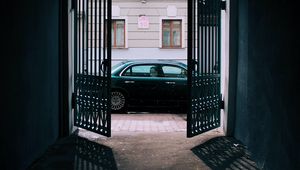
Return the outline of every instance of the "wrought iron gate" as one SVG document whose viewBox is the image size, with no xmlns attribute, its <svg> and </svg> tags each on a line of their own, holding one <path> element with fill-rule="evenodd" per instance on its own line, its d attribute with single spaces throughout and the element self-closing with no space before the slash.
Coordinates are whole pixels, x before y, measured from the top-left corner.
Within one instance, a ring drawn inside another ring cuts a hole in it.
<svg viewBox="0 0 300 170">
<path fill-rule="evenodd" d="M 110 94 L 111 72 L 111 39 L 108 37 L 111 37 L 111 0 L 73 0 L 74 16 L 74 72 L 75 76 L 74 85 L 75 110 L 74 115 L 74 125 L 106 136 L 111 136 Z"/>
<path fill-rule="evenodd" d="M 187 125 L 187 136 L 192 137 L 218 127 L 220 126 L 220 103 L 221 99 L 220 88 L 220 50 L 221 12 L 221 8 L 222 0 L 188 0 L 188 31 L 189 29 L 188 38 L 188 80 L 190 100 L 189 105 L 189 111 L 187 117 L 188 118 Z"/>
</svg>

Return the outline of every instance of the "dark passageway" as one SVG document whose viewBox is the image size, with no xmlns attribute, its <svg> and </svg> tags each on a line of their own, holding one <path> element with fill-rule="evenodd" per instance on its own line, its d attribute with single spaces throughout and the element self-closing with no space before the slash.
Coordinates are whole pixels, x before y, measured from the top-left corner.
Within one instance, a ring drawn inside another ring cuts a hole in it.
<svg viewBox="0 0 300 170">
<path fill-rule="evenodd" d="M 299 115 L 297 99 L 299 95 L 298 71 L 299 57 L 298 47 L 299 43 L 297 37 L 298 31 L 296 10 L 297 6 L 291 2 L 280 0 L 271 1 L 267 0 L 254 1 L 240 0 L 230 0 L 230 47 L 229 51 L 230 55 L 229 82 L 228 100 L 225 100 L 225 109 L 228 109 L 228 135 L 237 139 L 247 146 L 259 168 L 271 170 L 279 170 L 283 169 L 292 170 L 300 169 L 300 157 L 298 133 L 299 125 Z M 62 94 L 68 93 L 63 90 L 66 85 L 62 83 L 70 77 L 63 70 L 62 60 L 66 60 L 65 51 L 61 51 L 63 46 L 60 40 L 66 40 L 65 32 L 61 31 L 61 16 L 68 15 L 68 10 L 60 10 L 67 1 L 49 0 L 26 0 L 2 1 L 2 20 L 1 29 L 2 35 L 1 51 L 2 65 L 1 70 L 2 86 L 1 99 L 2 103 L 0 124 L 1 132 L 0 160 L 2 169 L 6 170 L 15 169 L 25 169 L 42 155 L 60 136 L 62 129 L 68 131 L 68 127 L 61 126 L 60 122 L 62 118 L 65 101 Z"/>
</svg>

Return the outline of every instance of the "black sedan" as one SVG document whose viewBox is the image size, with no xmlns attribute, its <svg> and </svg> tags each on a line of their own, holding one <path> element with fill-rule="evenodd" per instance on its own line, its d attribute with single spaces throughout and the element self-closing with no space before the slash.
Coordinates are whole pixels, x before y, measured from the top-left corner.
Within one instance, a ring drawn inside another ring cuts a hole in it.
<svg viewBox="0 0 300 170">
<path fill-rule="evenodd" d="M 183 64 L 183 63 L 171 60 L 132 60 L 119 63 L 112 68 L 112 85 L 111 108 L 113 112 L 125 112 L 129 108 L 139 107 L 148 108 L 148 107 L 155 108 L 185 108 L 187 99 L 187 65 Z"/>
</svg>

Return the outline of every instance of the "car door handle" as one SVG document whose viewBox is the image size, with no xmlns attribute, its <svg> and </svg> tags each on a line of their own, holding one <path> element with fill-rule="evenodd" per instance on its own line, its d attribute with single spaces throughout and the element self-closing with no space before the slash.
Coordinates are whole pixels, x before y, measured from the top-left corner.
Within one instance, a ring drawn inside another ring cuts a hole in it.
<svg viewBox="0 0 300 170">
<path fill-rule="evenodd" d="M 126 84 L 131 84 L 135 83 L 135 81 L 125 81 Z"/>
<path fill-rule="evenodd" d="M 173 84 L 173 85 L 177 83 L 173 82 L 164 82 L 167 84 Z"/>
</svg>

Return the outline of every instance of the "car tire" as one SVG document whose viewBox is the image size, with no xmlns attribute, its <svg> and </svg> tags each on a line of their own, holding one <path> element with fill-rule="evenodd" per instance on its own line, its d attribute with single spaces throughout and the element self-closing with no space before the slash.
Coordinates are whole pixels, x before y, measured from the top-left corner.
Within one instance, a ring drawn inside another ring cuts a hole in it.
<svg viewBox="0 0 300 170">
<path fill-rule="evenodd" d="M 117 91 L 112 91 L 111 94 L 111 109 L 112 113 L 125 113 L 127 109 L 127 100 L 126 96 L 123 92 Z"/>
</svg>

